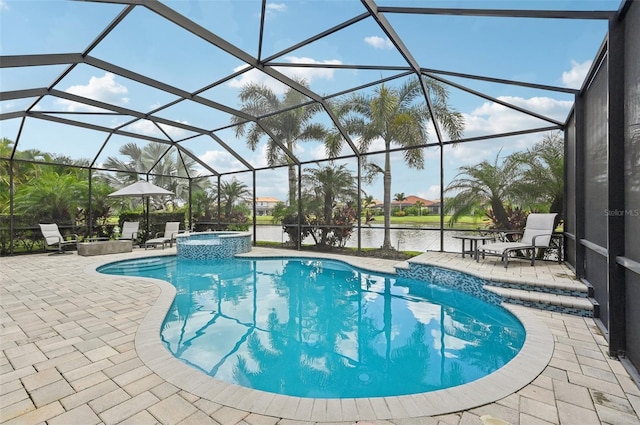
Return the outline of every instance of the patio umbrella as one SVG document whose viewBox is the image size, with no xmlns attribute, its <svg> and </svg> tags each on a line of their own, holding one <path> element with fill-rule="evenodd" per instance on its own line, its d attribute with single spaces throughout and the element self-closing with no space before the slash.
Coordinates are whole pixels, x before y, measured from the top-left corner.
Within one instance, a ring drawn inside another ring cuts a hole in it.
<svg viewBox="0 0 640 425">
<path fill-rule="evenodd" d="M 149 196 L 174 195 L 174 193 L 170 191 L 143 180 L 140 180 L 134 183 L 116 191 L 108 195 L 110 197 L 133 197 L 140 196 L 143 200 L 143 210 L 144 208 L 146 198 L 146 235 L 148 238 L 149 230 L 149 209 L 148 202 Z"/>
</svg>

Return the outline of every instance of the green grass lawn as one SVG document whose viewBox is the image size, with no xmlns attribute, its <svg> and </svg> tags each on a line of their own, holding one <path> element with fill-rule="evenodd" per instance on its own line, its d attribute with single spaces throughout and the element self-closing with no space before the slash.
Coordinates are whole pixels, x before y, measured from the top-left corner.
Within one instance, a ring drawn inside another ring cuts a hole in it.
<svg viewBox="0 0 640 425">
<path fill-rule="evenodd" d="M 426 216 L 419 216 L 391 217 L 391 224 L 440 224 L 440 215 L 428 215 Z M 458 224 L 468 224 L 480 226 L 483 225 L 483 220 L 474 217 L 464 216 L 457 221 Z M 384 216 L 376 216 L 376 222 L 384 222 Z M 450 216 L 445 216 L 444 219 L 445 226 L 448 225 Z"/>
<path fill-rule="evenodd" d="M 259 224 L 278 224 L 273 222 L 273 216 L 256 216 L 256 223 Z"/>
</svg>

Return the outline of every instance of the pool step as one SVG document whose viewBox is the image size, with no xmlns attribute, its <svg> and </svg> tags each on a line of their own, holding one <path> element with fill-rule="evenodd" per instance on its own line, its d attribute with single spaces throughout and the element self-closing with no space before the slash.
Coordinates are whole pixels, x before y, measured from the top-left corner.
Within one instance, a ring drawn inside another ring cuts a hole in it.
<svg viewBox="0 0 640 425">
<path fill-rule="evenodd" d="M 175 262 L 175 259 L 167 260 L 164 256 L 157 259 L 152 259 L 138 260 L 131 263 L 118 263 L 114 265 L 117 269 L 119 273 L 117 274 L 124 274 L 156 270 L 164 268 L 169 265 Z M 108 272 L 109 266 L 105 268 L 105 272 Z"/>
<path fill-rule="evenodd" d="M 509 281 L 503 281 L 482 279 L 484 283 L 483 288 L 487 291 L 500 296 L 505 303 L 558 312 L 586 317 L 598 317 L 599 311 L 599 305 L 593 297 L 593 289 L 576 280 L 568 279 L 564 277 L 555 281 L 539 281 L 535 282 L 516 279 Z M 398 274 L 413 277 L 424 275 L 424 268 L 435 266 L 419 261 L 412 260 L 400 263 L 395 266 Z M 471 271 L 461 268 L 451 267 L 451 269 L 474 275 Z M 448 264 L 443 268 L 449 268 L 452 264 Z"/>
<path fill-rule="evenodd" d="M 586 317 L 594 317 L 598 307 L 598 303 L 593 298 L 586 296 L 589 294 L 585 291 L 583 295 L 566 295 L 548 292 L 549 286 L 532 290 L 527 288 L 523 289 L 518 289 L 511 287 L 505 287 L 498 285 L 490 285 L 485 285 L 485 289 L 501 296 L 505 303 L 535 308 L 547 311 L 553 311 Z M 530 284 L 525 286 L 530 288 Z"/>
<path fill-rule="evenodd" d="M 577 281 L 565 282 L 550 281 L 526 282 L 519 282 L 513 281 L 509 282 L 496 280 L 497 281 L 488 281 L 490 286 L 538 293 L 559 295 L 573 297 L 593 297 L 593 290 L 585 285 Z"/>
<path fill-rule="evenodd" d="M 593 297 L 593 289 L 576 280 L 562 281 L 512 282 L 488 281 L 484 288 L 501 296 L 506 303 L 521 305 L 548 311 L 554 311 L 586 317 L 594 317 L 598 312 L 598 303 Z"/>
</svg>

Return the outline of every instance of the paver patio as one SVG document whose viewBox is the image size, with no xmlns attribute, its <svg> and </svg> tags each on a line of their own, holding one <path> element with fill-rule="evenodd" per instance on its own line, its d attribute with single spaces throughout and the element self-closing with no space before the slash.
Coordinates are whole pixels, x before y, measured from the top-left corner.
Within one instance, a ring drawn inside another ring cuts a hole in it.
<svg viewBox="0 0 640 425">
<path fill-rule="evenodd" d="M 184 382 L 184 369 L 172 367 L 172 363 L 147 357 L 154 349 L 162 316 L 157 304 L 167 303 L 167 287 L 150 280 L 101 275 L 94 272 L 96 265 L 120 259 L 176 253 L 175 248 L 157 252 L 136 249 L 131 253 L 89 257 L 70 255 L 51 256 L 44 254 L 0 258 L 0 343 L 2 347 L 0 362 L 0 424 L 182 424 L 255 425 L 352 424 L 357 421 L 384 425 L 447 424 L 452 425 L 481 424 L 480 416 L 488 414 L 505 420 L 514 425 L 563 424 L 640 424 L 640 390 L 619 362 L 607 356 L 607 342 L 592 319 L 519 307 L 544 325 L 554 343 L 550 362 L 531 383 L 493 402 L 466 410 L 434 416 L 416 416 L 411 413 L 423 408 L 404 399 L 353 399 L 340 402 L 280 397 L 228 385 L 208 377 L 200 383 Z M 497 262 L 474 263 L 455 254 L 428 253 L 428 260 L 498 278 L 519 279 L 569 279 L 571 272 L 563 265 L 542 262 L 533 269 L 525 262 L 515 262 L 506 270 Z M 365 268 L 390 271 L 397 262 L 359 257 L 340 257 Z M 251 255 L 298 255 L 291 251 L 254 248 Z M 390 418 L 378 418 L 383 411 L 390 412 Z M 430 398 L 413 398 L 428 403 Z M 357 419 L 347 420 L 349 413 Z"/>
</svg>

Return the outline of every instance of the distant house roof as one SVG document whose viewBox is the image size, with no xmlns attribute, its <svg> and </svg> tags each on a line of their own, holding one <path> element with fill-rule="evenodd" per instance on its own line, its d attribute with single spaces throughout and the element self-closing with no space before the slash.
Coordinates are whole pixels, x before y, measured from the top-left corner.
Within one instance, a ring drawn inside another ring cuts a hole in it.
<svg viewBox="0 0 640 425">
<path fill-rule="evenodd" d="M 257 202 L 282 202 L 278 199 L 273 197 L 256 197 L 255 200 Z"/>
<path fill-rule="evenodd" d="M 427 207 L 433 204 L 434 202 L 435 201 L 428 200 L 417 196 L 411 195 L 406 197 L 403 201 L 392 201 L 391 204 L 393 206 L 412 206 L 416 204 L 418 202 L 422 202 L 423 206 Z"/>
</svg>

